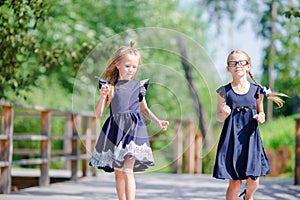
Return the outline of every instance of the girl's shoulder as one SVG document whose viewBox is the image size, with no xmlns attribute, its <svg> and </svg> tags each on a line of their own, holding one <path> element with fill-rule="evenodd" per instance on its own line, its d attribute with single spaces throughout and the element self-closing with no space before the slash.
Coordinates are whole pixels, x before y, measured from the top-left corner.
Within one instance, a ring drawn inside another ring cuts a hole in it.
<svg viewBox="0 0 300 200">
<path fill-rule="evenodd" d="M 250 83 L 250 89 L 254 91 L 256 92 L 254 93 L 261 93 L 261 89 L 262 90 L 260 86 L 254 83 Z"/>
<path fill-rule="evenodd" d="M 228 84 L 221 86 L 216 90 L 217 93 L 224 98 L 226 97 L 226 93 L 230 90 L 231 90 L 231 83 L 228 83 Z"/>
<path fill-rule="evenodd" d="M 140 85 L 140 86 L 145 87 L 147 88 L 149 84 L 150 79 L 144 79 L 139 81 Z"/>
<path fill-rule="evenodd" d="M 216 91 L 218 93 L 222 92 L 220 91 L 226 92 L 231 89 L 231 83 L 228 83 L 228 84 L 220 86 Z"/>
</svg>

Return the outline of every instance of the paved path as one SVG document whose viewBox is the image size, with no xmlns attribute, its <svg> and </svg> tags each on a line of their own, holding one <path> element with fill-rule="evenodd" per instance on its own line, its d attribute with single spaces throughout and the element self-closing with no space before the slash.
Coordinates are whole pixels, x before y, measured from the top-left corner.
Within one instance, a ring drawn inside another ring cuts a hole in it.
<svg viewBox="0 0 300 200">
<path fill-rule="evenodd" d="M 137 191 L 136 199 L 155 200 L 212 200 L 225 199 L 224 195 L 227 187 L 227 181 L 219 180 L 212 178 L 211 175 L 188 175 L 166 174 L 136 174 Z M 102 173 L 98 173 L 98 177 L 85 177 L 75 182 L 73 181 L 52 184 L 47 187 L 35 187 L 29 188 L 15 192 L 9 195 L 0 195 L 0 200 L 85 200 L 95 200 L 93 199 L 113 200 L 117 199 L 114 182 L 114 174 Z M 300 186 L 293 185 L 293 180 L 291 179 L 261 178 L 260 186 L 255 195 L 255 200 L 293 200 L 300 199 Z"/>
</svg>

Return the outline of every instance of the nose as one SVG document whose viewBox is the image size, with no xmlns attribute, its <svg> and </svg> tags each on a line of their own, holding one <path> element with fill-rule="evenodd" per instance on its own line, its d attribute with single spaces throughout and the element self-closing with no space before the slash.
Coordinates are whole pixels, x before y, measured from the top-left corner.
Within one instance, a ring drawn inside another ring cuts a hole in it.
<svg viewBox="0 0 300 200">
<path fill-rule="evenodd" d="M 134 71 L 134 67 L 132 65 L 129 69 L 130 72 Z"/>
</svg>

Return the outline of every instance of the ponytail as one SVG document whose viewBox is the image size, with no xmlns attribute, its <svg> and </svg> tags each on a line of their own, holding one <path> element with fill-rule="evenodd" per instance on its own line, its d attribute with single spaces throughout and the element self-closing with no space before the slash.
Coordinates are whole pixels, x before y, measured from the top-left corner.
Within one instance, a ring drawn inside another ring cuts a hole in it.
<svg viewBox="0 0 300 200">
<path fill-rule="evenodd" d="M 265 96 L 270 100 L 271 100 L 277 104 L 279 108 L 281 108 L 285 102 L 285 101 L 280 98 L 279 96 L 286 97 L 287 97 L 289 96 L 283 93 L 278 93 L 272 92 L 270 88 L 267 88 L 263 86 L 259 83 L 257 81 L 254 77 L 250 71 L 248 73 L 250 77 L 255 83 L 256 84 L 261 88 L 262 92 L 264 95 Z"/>
</svg>

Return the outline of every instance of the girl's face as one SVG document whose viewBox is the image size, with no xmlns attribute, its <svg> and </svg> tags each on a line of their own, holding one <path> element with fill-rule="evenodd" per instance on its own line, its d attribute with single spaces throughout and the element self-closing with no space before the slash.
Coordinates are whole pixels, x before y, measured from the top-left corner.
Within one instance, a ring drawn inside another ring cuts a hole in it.
<svg viewBox="0 0 300 200">
<path fill-rule="evenodd" d="M 122 58 L 116 65 L 117 68 L 119 72 L 119 80 L 129 80 L 133 79 L 133 78 L 136 73 L 138 69 L 139 61 L 139 56 L 137 55 L 132 54 L 128 54 Z"/>
<path fill-rule="evenodd" d="M 242 76 L 246 75 L 249 70 L 250 70 L 251 66 L 250 62 L 249 61 L 248 56 L 242 53 L 232 53 L 228 59 L 227 64 L 227 71 L 228 71 L 234 76 Z"/>
</svg>

